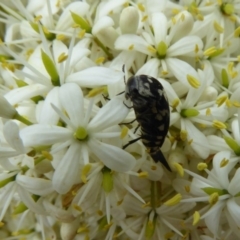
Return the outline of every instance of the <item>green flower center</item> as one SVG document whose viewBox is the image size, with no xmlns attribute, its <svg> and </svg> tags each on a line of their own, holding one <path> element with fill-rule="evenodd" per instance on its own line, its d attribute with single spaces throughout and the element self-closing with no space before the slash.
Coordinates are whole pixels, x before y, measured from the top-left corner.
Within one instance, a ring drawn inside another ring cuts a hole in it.
<svg viewBox="0 0 240 240">
<path fill-rule="evenodd" d="M 78 127 L 78 128 L 74 134 L 74 137 L 79 140 L 82 141 L 86 140 L 88 136 L 88 134 L 85 128 L 83 127 Z"/>
</svg>

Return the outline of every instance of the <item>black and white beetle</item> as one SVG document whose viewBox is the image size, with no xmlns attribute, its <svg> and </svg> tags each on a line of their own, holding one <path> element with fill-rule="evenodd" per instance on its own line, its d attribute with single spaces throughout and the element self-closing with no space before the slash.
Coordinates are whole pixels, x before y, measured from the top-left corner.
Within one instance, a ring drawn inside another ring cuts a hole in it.
<svg viewBox="0 0 240 240">
<path fill-rule="evenodd" d="M 170 172 L 171 170 L 165 158 L 160 149 L 163 143 L 168 131 L 169 127 L 170 114 L 168 101 L 164 91 L 163 87 L 159 81 L 152 77 L 145 75 L 140 75 L 138 76 L 133 76 L 129 78 L 126 84 L 125 94 L 125 98 L 131 100 L 133 108 L 135 112 L 137 122 L 141 128 L 141 136 L 138 138 L 131 141 L 123 147 L 125 148 L 131 144 L 141 139 L 143 143 L 148 150 L 149 153 L 155 162 L 161 162 Z"/>
</svg>

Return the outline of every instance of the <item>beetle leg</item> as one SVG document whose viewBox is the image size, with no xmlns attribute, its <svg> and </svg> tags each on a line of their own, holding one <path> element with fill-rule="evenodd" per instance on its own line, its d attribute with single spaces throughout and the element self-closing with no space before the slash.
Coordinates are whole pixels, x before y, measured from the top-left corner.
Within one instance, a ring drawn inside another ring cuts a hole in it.
<svg viewBox="0 0 240 240">
<path fill-rule="evenodd" d="M 130 141 L 125 145 L 122 147 L 124 149 L 130 145 L 136 142 L 142 138 L 143 137 L 139 137 Z"/>
</svg>

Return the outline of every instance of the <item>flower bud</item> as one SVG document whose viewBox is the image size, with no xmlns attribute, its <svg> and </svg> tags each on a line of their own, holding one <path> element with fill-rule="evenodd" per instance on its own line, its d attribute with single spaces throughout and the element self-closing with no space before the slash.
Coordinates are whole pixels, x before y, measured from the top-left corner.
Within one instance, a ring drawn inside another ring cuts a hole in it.
<svg viewBox="0 0 240 240">
<path fill-rule="evenodd" d="M 203 93 L 200 98 L 199 101 L 199 102 L 202 101 L 213 101 L 217 98 L 218 94 L 218 92 L 214 87 L 210 86 L 208 86 L 203 92 Z"/>
<path fill-rule="evenodd" d="M 122 12 L 120 16 L 120 27 L 123 35 L 124 34 L 132 34 L 136 33 L 137 29 L 138 29 L 139 21 L 139 17 L 138 10 L 134 7 L 130 6 L 130 7 L 125 8 Z"/>
</svg>

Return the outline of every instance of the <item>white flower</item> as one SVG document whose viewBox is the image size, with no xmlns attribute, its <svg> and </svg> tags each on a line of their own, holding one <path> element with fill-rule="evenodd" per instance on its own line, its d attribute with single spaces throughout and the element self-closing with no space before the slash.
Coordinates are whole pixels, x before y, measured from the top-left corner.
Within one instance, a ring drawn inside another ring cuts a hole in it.
<svg viewBox="0 0 240 240">
<path fill-rule="evenodd" d="M 49 125 L 50 124 L 37 124 L 26 128 L 21 131 L 21 136 L 25 146 L 54 145 L 52 148 L 52 152 L 56 152 L 60 150 L 64 152 L 60 160 L 56 159 L 54 160 L 56 169 L 53 176 L 53 184 L 55 189 L 61 193 L 66 193 L 74 183 L 78 181 L 78 177 L 81 164 L 87 164 L 90 162 L 89 155 L 92 153 L 109 168 L 116 171 L 123 172 L 130 170 L 134 167 L 135 161 L 132 156 L 118 147 L 100 141 L 97 139 L 112 138 L 120 137 L 120 131 L 108 132 L 105 130 L 119 123 L 124 119 L 128 112 L 128 109 L 124 106 L 121 98 L 117 97 L 113 99 L 102 108 L 98 112 L 94 118 L 90 120 L 92 100 L 86 113 L 84 113 L 83 102 L 83 97 L 81 89 L 74 83 L 70 83 L 62 86 L 59 90 L 59 100 L 61 104 L 61 109 L 67 113 L 67 116 L 64 114 L 57 108 L 53 106 L 63 121 L 67 124 L 67 128 Z"/>
</svg>

